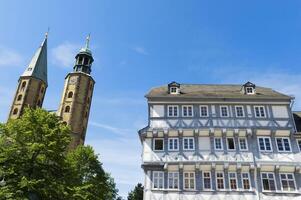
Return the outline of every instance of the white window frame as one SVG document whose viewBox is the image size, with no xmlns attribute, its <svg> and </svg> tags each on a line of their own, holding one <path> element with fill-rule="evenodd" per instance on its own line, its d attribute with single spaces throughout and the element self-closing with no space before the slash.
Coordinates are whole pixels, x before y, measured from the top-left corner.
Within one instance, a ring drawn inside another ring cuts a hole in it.
<svg viewBox="0 0 301 200">
<path fill-rule="evenodd" d="M 169 90 L 170 94 L 178 94 L 178 88 L 176 87 L 170 87 L 170 92 Z M 175 89 L 175 92 L 172 90 Z"/>
<path fill-rule="evenodd" d="M 180 179 L 179 174 L 179 172 L 168 172 L 168 181 L 167 179 L 168 183 L 168 189 L 173 190 L 179 190 L 179 177 Z M 175 179 L 177 179 L 177 188 L 175 188 L 174 182 L 175 184 Z M 172 178 L 172 183 L 170 183 L 170 178 Z M 173 175 L 177 174 L 177 178 L 175 178 L 175 176 Z M 172 177 L 170 177 L 171 175 L 172 173 Z M 170 187 L 171 186 L 173 187 Z"/>
<path fill-rule="evenodd" d="M 235 138 L 233 137 L 227 137 L 226 140 L 227 146 L 227 150 L 230 151 L 236 151 L 236 145 Z M 234 149 L 229 149 L 229 146 L 228 139 L 233 139 Z"/>
<path fill-rule="evenodd" d="M 250 174 L 249 172 L 241 172 L 241 178 L 242 190 L 251 190 L 252 186 L 251 187 Z M 249 183 L 249 189 L 245 189 L 244 186 L 244 180 L 247 179 Z M 244 179 L 243 174 L 247 174 L 248 176 L 248 178 L 245 178 Z"/>
<path fill-rule="evenodd" d="M 171 151 L 178 151 L 179 149 L 179 138 L 168 138 L 168 150 Z M 173 141 L 172 144 L 173 148 L 170 148 L 170 141 Z M 176 145 L 174 145 L 175 143 L 174 142 L 176 139 L 177 147 L 178 148 L 173 147 Z"/>
<path fill-rule="evenodd" d="M 195 138 L 193 137 L 183 137 L 182 141 L 183 140 L 182 142 L 183 146 L 183 150 L 191 150 L 195 150 L 195 140 L 194 142 Z M 185 139 L 189 140 L 188 141 L 188 148 L 185 148 L 184 142 L 185 144 Z M 190 143 L 189 142 L 192 138 L 193 144 L 193 148 L 191 149 L 190 147 Z"/>
<path fill-rule="evenodd" d="M 223 145 L 223 138 L 221 137 L 214 137 L 214 149 L 217 151 L 223 151 L 224 150 Z M 220 139 L 221 143 L 221 149 L 217 149 L 216 146 L 216 139 Z"/>
<path fill-rule="evenodd" d="M 178 117 L 179 115 L 179 106 L 177 105 L 168 105 L 167 108 L 167 116 L 170 117 Z M 172 115 L 170 115 L 169 110 L 171 106 L 172 108 Z M 174 108 L 178 109 L 177 110 L 177 115 L 175 115 Z"/>
<path fill-rule="evenodd" d="M 273 147 L 271 137 L 265 136 L 259 136 L 258 138 L 257 136 L 258 147 L 260 152 L 273 152 Z M 261 150 L 260 148 L 260 144 L 259 139 L 262 138 L 263 138 L 265 150 Z M 269 139 L 271 150 L 266 150 L 266 146 L 265 139 L 269 138 L 267 139 Z"/>
<path fill-rule="evenodd" d="M 209 115 L 209 110 L 207 105 L 200 105 L 200 117 L 208 117 Z M 206 114 L 208 115 L 202 115 L 202 108 L 206 108 Z"/>
<path fill-rule="evenodd" d="M 254 106 L 254 112 L 255 118 L 266 118 L 267 117 L 265 107 L 263 106 Z M 260 109 L 259 110 L 260 116 L 257 116 L 256 113 L 256 108 Z M 263 109 L 264 116 L 261 115 L 261 113 L 260 108 L 264 108 Z"/>
<path fill-rule="evenodd" d="M 246 87 L 246 94 L 255 94 L 255 89 L 252 87 Z M 252 92 L 248 92 L 248 89 L 251 89 Z"/>
<path fill-rule="evenodd" d="M 186 190 L 195 190 L 196 186 L 196 183 L 195 172 L 187 171 L 185 172 L 183 172 L 183 189 Z M 190 175 L 188 176 L 189 184 L 189 188 L 186 188 L 185 187 L 185 173 L 187 173 Z M 194 188 L 190 188 L 190 186 L 191 187 L 190 182 L 191 179 L 190 174 L 193 173 L 194 187 Z"/>
<path fill-rule="evenodd" d="M 182 117 L 193 117 L 194 115 L 193 105 L 182 105 Z M 184 108 L 188 109 L 187 110 L 187 115 L 184 115 Z M 189 108 L 191 108 L 191 115 L 189 115 Z"/>
<path fill-rule="evenodd" d="M 164 143 L 164 138 L 154 138 L 153 141 L 153 150 L 156 151 L 164 151 L 165 149 L 165 143 L 164 145 L 165 141 Z M 161 150 L 156 150 L 155 148 L 155 144 L 157 140 L 162 140 L 163 142 L 163 149 Z"/>
<path fill-rule="evenodd" d="M 246 137 L 238 137 L 239 149 L 241 151 L 248 151 L 248 141 Z M 245 140 L 246 145 L 246 149 L 242 149 L 241 146 L 240 140 L 242 139 Z"/>
<path fill-rule="evenodd" d="M 202 172 L 203 186 L 203 190 L 212 190 L 212 178 L 211 171 L 204 171 Z M 210 183 L 210 188 L 205 188 L 205 182 L 204 173 L 209 173 Z"/>
<path fill-rule="evenodd" d="M 164 188 L 164 172 L 160 171 L 153 171 L 152 182 L 152 188 L 156 190 L 163 190 Z M 159 185 L 160 181 L 160 176 L 159 174 L 163 174 L 162 179 L 162 188 L 158 187 L 157 189 L 155 186 L 155 173 L 159 173 L 158 174 L 158 178 L 157 183 L 159 187 L 160 183 Z"/>
<path fill-rule="evenodd" d="M 223 171 L 216 171 L 215 174 L 216 181 L 215 179 L 216 183 L 216 190 L 222 191 L 220 190 L 225 190 L 226 187 L 225 182 L 225 175 Z M 224 185 L 223 189 L 219 189 L 218 186 L 218 180 L 217 182 L 218 179 L 217 174 L 219 173 L 223 174 L 223 187 Z"/>
<path fill-rule="evenodd" d="M 235 172 L 228 172 L 228 178 L 229 184 L 229 188 L 231 191 L 235 191 L 238 190 L 238 184 L 237 173 Z M 236 189 L 232 189 L 231 186 L 231 181 L 232 177 L 231 179 L 230 174 L 235 174 L 235 177 Z"/>
<path fill-rule="evenodd" d="M 297 187 L 295 177 L 293 173 L 279 173 L 279 178 L 281 185 L 281 191 L 289 192 L 293 192 L 298 190 Z M 284 174 L 286 177 L 285 181 L 286 179 L 286 181 L 291 180 L 293 180 L 294 184 L 295 190 L 284 190 L 283 187 L 281 175 Z M 287 175 L 292 175 L 293 179 L 289 179 L 288 180 Z"/>
<path fill-rule="evenodd" d="M 269 191 L 274 191 L 274 190 L 265 190 L 264 187 L 262 175 L 265 174 L 267 174 L 268 180 L 272 180 L 269 178 L 269 174 L 272 174 L 273 176 L 274 186 L 275 184 L 275 192 L 277 189 L 277 184 L 275 178 L 275 174 L 272 172 L 261 172 L 261 177 L 260 175 L 262 187 L 262 191 L 267 192 L 265 191 L 271 192 Z M 270 185 L 269 186 L 270 188 Z"/>
<path fill-rule="evenodd" d="M 301 139 L 297 139 L 296 142 L 297 140 L 297 145 L 300 152 L 301 152 Z M 300 141 L 300 145 L 299 143 Z"/>
<path fill-rule="evenodd" d="M 277 148 L 278 152 L 292 152 L 292 149 L 290 139 L 289 137 L 275 137 L 275 141 Z M 288 141 L 290 150 L 289 151 L 285 150 L 284 139 L 287 139 Z M 277 139 L 281 139 L 281 142 L 283 146 L 284 150 L 279 150 L 279 148 L 278 144 Z"/>
<path fill-rule="evenodd" d="M 236 117 L 241 118 L 245 117 L 245 113 L 244 108 L 243 106 L 235 106 L 235 113 Z M 237 108 L 241 108 L 242 110 L 242 116 L 238 116 L 238 113 Z"/>
<path fill-rule="evenodd" d="M 229 117 L 229 110 L 228 106 L 220 106 L 220 117 Z M 227 112 L 227 116 L 223 116 L 222 112 L 222 108 L 226 108 Z"/>
</svg>

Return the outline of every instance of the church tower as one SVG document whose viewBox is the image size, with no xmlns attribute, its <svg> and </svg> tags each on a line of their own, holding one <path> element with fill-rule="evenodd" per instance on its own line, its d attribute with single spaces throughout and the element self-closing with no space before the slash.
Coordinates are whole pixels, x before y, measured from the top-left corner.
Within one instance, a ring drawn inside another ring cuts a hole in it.
<svg viewBox="0 0 301 200">
<path fill-rule="evenodd" d="M 34 108 L 42 106 L 47 86 L 47 32 L 45 38 L 40 46 L 34 55 L 25 71 L 19 78 L 18 85 L 9 114 L 9 119 L 15 119 L 19 117 L 23 114 L 25 106 L 26 107 Z"/>
<path fill-rule="evenodd" d="M 69 148 L 73 149 L 76 148 L 79 144 L 84 144 L 86 132 L 90 109 L 94 86 L 95 82 L 90 74 L 91 72 L 91 67 L 94 60 L 92 56 L 92 52 L 89 48 L 89 44 L 90 36 L 88 36 L 85 47 L 81 49 L 74 59 L 76 59 L 75 64 L 73 68 L 73 72 L 68 74 L 65 79 L 65 84 L 60 106 L 58 110 L 58 114 L 65 123 L 70 126 L 72 135 L 72 141 Z"/>
</svg>

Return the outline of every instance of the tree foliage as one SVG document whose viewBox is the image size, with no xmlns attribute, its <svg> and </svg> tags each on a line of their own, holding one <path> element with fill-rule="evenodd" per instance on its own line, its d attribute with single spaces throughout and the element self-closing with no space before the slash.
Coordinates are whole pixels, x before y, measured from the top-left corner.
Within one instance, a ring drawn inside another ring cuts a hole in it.
<svg viewBox="0 0 301 200">
<path fill-rule="evenodd" d="M 91 147 L 79 146 L 75 151 L 66 151 L 70 142 L 70 131 L 68 127 L 62 123 L 56 115 L 41 109 L 32 110 L 27 108 L 22 117 L 15 120 L 10 120 L 5 124 L 0 124 L 0 200 L 5 199 L 17 200 L 22 199 L 58 199 L 69 199 L 82 200 L 91 199 L 108 200 L 115 199 L 117 192 L 113 179 L 104 171 L 100 162 Z"/>
<path fill-rule="evenodd" d="M 139 183 L 135 186 L 134 190 L 131 191 L 128 195 L 128 200 L 143 200 L 143 194 L 144 188 L 141 183 Z"/>
</svg>

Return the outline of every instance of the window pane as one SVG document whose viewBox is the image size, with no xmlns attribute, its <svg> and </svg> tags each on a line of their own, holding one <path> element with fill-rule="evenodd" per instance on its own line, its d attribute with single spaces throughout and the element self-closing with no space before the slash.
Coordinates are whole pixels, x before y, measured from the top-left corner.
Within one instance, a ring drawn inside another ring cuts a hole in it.
<svg viewBox="0 0 301 200">
<path fill-rule="evenodd" d="M 155 144 L 155 150 L 163 150 L 163 146 L 164 144 L 163 139 L 156 139 L 154 140 Z"/>
<path fill-rule="evenodd" d="M 227 138 L 228 145 L 228 149 L 232 150 L 236 149 L 235 148 L 234 138 Z"/>
</svg>

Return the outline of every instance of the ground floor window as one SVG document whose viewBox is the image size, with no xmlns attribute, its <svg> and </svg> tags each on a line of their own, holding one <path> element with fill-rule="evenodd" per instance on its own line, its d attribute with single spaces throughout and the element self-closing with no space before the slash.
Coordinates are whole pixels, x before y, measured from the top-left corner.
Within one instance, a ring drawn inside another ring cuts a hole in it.
<svg viewBox="0 0 301 200">
<path fill-rule="evenodd" d="M 156 189 L 163 189 L 164 185 L 164 172 L 156 171 L 155 171 L 153 173 L 153 188 Z"/>
<path fill-rule="evenodd" d="M 230 172 L 229 175 L 229 181 L 230 189 L 233 190 L 237 190 L 237 177 L 235 172 Z"/>
<path fill-rule="evenodd" d="M 203 172 L 203 184 L 204 190 L 210 190 L 211 188 L 211 172 Z"/>
<path fill-rule="evenodd" d="M 224 173 L 222 172 L 216 172 L 216 181 L 217 189 L 220 190 L 225 189 L 224 178 Z"/>
<path fill-rule="evenodd" d="M 195 173 L 193 172 L 184 172 L 184 189 L 190 190 L 194 190 L 195 188 Z"/>
<path fill-rule="evenodd" d="M 250 190 L 251 189 L 250 184 L 250 180 L 249 173 L 243 173 L 241 174 L 242 180 L 242 186 L 244 190 Z"/>
<path fill-rule="evenodd" d="M 296 189 L 295 179 L 293 174 L 291 173 L 281 173 L 280 176 L 281 184 L 283 192 L 284 191 L 295 191 Z"/>
<path fill-rule="evenodd" d="M 178 189 L 179 187 L 179 173 L 177 172 L 169 172 L 168 175 L 168 185 L 169 189 Z"/>
<path fill-rule="evenodd" d="M 263 188 L 264 191 L 274 191 L 276 190 L 275 181 L 274 173 L 261 173 L 261 176 Z"/>
</svg>

